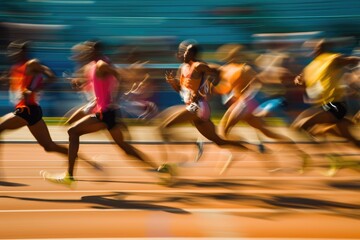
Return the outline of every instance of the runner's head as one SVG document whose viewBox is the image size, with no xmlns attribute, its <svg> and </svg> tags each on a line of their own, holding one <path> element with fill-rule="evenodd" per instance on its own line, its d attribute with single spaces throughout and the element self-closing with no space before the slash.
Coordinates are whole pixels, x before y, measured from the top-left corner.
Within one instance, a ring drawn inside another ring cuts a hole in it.
<svg viewBox="0 0 360 240">
<path fill-rule="evenodd" d="M 87 41 L 77 44 L 71 48 L 73 53 L 71 57 L 71 59 L 76 61 L 79 62 L 85 63 L 94 60 L 99 59 L 102 54 L 102 45 L 100 41 Z"/>
<path fill-rule="evenodd" d="M 331 50 L 331 44 L 328 40 L 322 39 L 320 40 L 311 40 L 304 43 L 303 45 L 305 48 L 309 48 L 313 51 L 309 54 L 315 57 L 321 54 L 326 52 L 330 52 Z"/>
<path fill-rule="evenodd" d="M 28 51 L 30 42 L 29 41 L 17 40 L 10 43 L 7 48 L 7 55 L 9 59 L 16 62 L 24 60 L 28 59 L 27 58 Z"/>
<path fill-rule="evenodd" d="M 191 45 L 187 46 L 186 51 L 184 53 L 184 61 L 185 63 L 189 63 L 191 61 L 196 61 L 199 51 L 199 49 L 198 45 L 194 44 L 189 44 Z"/>
<path fill-rule="evenodd" d="M 183 41 L 179 44 L 177 53 L 177 57 L 182 63 L 184 60 L 184 54 L 188 46 L 192 44 L 197 44 L 197 42 L 196 41 L 192 39 L 188 39 Z"/>
<path fill-rule="evenodd" d="M 244 46 L 239 44 L 224 44 L 217 49 L 216 54 L 217 60 L 221 62 L 241 62 L 246 61 L 246 58 L 242 51 L 244 48 Z"/>
</svg>

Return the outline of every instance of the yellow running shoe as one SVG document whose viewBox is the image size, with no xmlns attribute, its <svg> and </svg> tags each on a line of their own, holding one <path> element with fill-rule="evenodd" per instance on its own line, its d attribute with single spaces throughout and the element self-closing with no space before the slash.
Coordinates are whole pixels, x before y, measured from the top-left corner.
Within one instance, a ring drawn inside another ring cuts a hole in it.
<svg viewBox="0 0 360 240">
<path fill-rule="evenodd" d="M 337 156 L 332 154 L 328 154 L 327 157 L 328 158 L 330 162 L 330 166 L 328 170 L 325 174 L 327 176 L 328 176 L 332 177 L 336 175 L 336 173 L 343 167 L 341 166 L 342 158 L 339 156 Z"/>
<path fill-rule="evenodd" d="M 172 186 L 175 182 L 177 174 L 178 176 L 177 166 L 176 164 L 170 163 L 165 163 L 160 166 L 159 167 L 157 171 L 161 174 L 160 175 L 159 177 L 161 181 L 160 184 L 163 185 Z"/>
<path fill-rule="evenodd" d="M 301 154 L 302 164 L 299 170 L 298 169 L 299 174 L 301 174 L 305 173 L 305 171 L 309 168 L 311 161 L 310 162 L 310 157 L 309 155 L 304 153 L 305 154 Z"/>
<path fill-rule="evenodd" d="M 59 174 L 54 175 L 49 173 L 49 172 L 43 170 L 43 171 L 40 172 L 40 174 L 44 179 L 45 180 L 53 183 L 67 185 L 65 186 L 71 187 L 75 181 L 75 179 L 67 172 L 64 173 L 59 175 Z"/>
</svg>

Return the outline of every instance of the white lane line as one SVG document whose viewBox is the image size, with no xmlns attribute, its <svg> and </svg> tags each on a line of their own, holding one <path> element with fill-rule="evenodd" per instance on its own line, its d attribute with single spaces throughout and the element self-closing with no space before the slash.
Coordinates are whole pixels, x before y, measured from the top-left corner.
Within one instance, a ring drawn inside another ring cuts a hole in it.
<svg viewBox="0 0 360 240">
<path fill-rule="evenodd" d="M 163 237 L 157 238 L 139 237 L 136 237 L 132 238 L 43 238 L 39 239 L 35 238 L 17 239 L 20 240 L 359 240 L 359 238 L 350 238 L 352 239 L 346 238 L 263 238 L 241 237 L 209 237 L 175 237 Z"/>
<path fill-rule="evenodd" d="M 328 180 L 335 181 L 351 181 L 353 182 L 360 181 L 359 175 L 349 176 L 338 176 L 334 177 L 320 176 L 305 176 L 307 175 L 301 176 L 244 176 L 240 177 L 232 176 L 227 177 L 207 176 L 187 176 L 185 175 L 178 178 L 180 180 L 198 180 L 221 181 L 260 181 L 264 180 L 269 181 L 282 181 L 286 180 L 291 181 L 302 181 L 306 180 L 317 181 L 325 181 L 323 180 L 330 181 Z M 79 181 L 104 180 L 104 181 L 109 180 L 124 179 L 128 180 L 139 179 L 156 179 L 156 175 L 150 176 L 113 176 L 109 175 L 105 176 L 97 176 L 93 175 L 89 176 L 82 176 L 76 177 Z M 9 179 L 44 179 L 40 175 L 38 176 L 10 176 L 0 177 L 0 181 L 5 181 Z"/>
<path fill-rule="evenodd" d="M 255 190 L 251 189 L 243 190 L 203 190 L 197 189 L 199 190 L 177 189 L 168 189 L 164 190 L 160 189 L 154 190 L 142 190 L 116 189 L 94 190 L 74 190 L 68 189 L 70 190 L 22 190 L 16 191 L 18 190 L 8 191 L 0 191 L 0 194 L 17 193 L 32 193 L 30 194 L 37 193 L 106 193 L 110 194 L 115 192 L 138 193 L 159 193 L 157 194 L 164 193 L 193 193 L 212 194 L 216 193 L 227 194 L 239 193 L 244 194 L 244 193 L 249 194 L 297 194 L 301 195 L 306 194 L 322 194 L 320 195 L 329 194 L 339 194 L 339 191 L 327 190 Z M 347 194 L 360 195 L 359 191 L 344 190 L 340 190 L 341 194 Z"/>
<path fill-rule="evenodd" d="M 28 167 L 5 167 L 3 168 L 4 170 L 9 169 L 37 169 L 41 168 L 52 169 L 64 169 L 64 167 L 63 166 L 55 167 L 46 167 L 40 166 L 36 167 L 30 166 Z M 101 168 L 106 169 L 123 169 L 121 168 L 128 169 L 149 169 L 149 167 L 144 167 L 138 166 L 134 167 L 134 166 L 121 166 L 114 167 L 110 166 L 106 167 L 104 166 Z M 81 167 L 81 169 L 94 169 L 94 167 Z M 207 166 L 209 167 L 203 166 L 205 168 L 212 168 L 212 166 Z"/>
<path fill-rule="evenodd" d="M 323 209 L 297 209 L 293 208 L 275 209 L 248 208 L 244 209 L 234 208 L 214 208 L 210 209 L 206 208 L 182 208 L 164 207 L 162 208 L 156 208 L 157 210 L 166 211 L 170 211 L 174 212 L 178 211 L 180 212 L 203 213 L 301 213 L 324 214 L 337 214 L 336 211 L 327 210 Z M 128 209 L 124 208 L 117 208 L 105 209 L 87 208 L 85 209 L 22 209 L 4 210 L 0 210 L 0 213 L 47 213 L 70 212 L 137 212 L 149 210 L 145 208 L 141 209 L 131 208 Z"/>
</svg>

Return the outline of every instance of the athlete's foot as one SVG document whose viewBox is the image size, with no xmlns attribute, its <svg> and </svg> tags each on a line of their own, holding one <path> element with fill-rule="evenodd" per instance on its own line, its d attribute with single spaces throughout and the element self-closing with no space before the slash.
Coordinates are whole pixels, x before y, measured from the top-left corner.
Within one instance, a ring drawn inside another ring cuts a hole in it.
<svg viewBox="0 0 360 240">
<path fill-rule="evenodd" d="M 67 185 L 65 186 L 72 187 L 75 182 L 75 179 L 67 172 L 60 174 L 52 174 L 44 170 L 40 172 L 40 174 L 44 179 L 45 180 L 53 183 Z"/>
<path fill-rule="evenodd" d="M 89 161 L 88 163 L 97 171 L 104 172 L 104 167 L 100 164 L 94 161 Z"/>
<path fill-rule="evenodd" d="M 177 165 L 172 163 L 165 163 L 160 166 L 159 166 L 158 170 L 157 170 L 160 175 L 159 177 L 161 181 L 160 184 L 164 185 L 171 186 L 175 184 L 176 178 L 178 174 Z"/>
<path fill-rule="evenodd" d="M 269 173 L 277 173 L 283 171 L 283 168 L 277 167 L 278 168 L 273 168 L 266 171 Z"/>
<path fill-rule="evenodd" d="M 195 162 L 197 162 L 201 157 L 203 153 L 204 143 L 201 139 L 198 139 L 196 143 L 198 151 L 197 155 L 195 159 Z"/>
<path fill-rule="evenodd" d="M 261 143 L 259 144 L 258 145 L 258 149 L 260 153 L 265 153 L 266 150 L 264 145 Z"/>
<path fill-rule="evenodd" d="M 225 163 L 225 164 L 219 173 L 219 175 L 222 175 L 227 171 L 233 160 L 233 156 L 231 152 L 230 151 L 226 162 Z"/>
<path fill-rule="evenodd" d="M 310 164 L 310 156 L 307 154 L 301 154 L 302 164 L 299 170 L 297 171 L 301 174 L 302 174 L 309 168 Z"/>
<path fill-rule="evenodd" d="M 331 177 L 335 176 L 337 173 L 341 168 L 341 161 L 342 163 L 341 157 L 340 157 L 333 155 L 330 154 L 326 156 L 328 158 L 330 162 L 330 166 L 328 170 L 325 174 L 326 176 L 330 176 Z"/>
</svg>

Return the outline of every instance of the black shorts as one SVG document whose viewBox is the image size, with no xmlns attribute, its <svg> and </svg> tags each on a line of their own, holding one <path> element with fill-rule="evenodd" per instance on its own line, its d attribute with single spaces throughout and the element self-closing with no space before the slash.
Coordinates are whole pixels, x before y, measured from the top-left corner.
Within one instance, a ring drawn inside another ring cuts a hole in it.
<svg viewBox="0 0 360 240">
<path fill-rule="evenodd" d="M 106 125 L 108 130 L 112 129 L 117 123 L 116 120 L 116 110 L 112 109 L 110 110 L 108 110 L 100 112 L 95 113 L 95 117 L 102 122 L 104 122 Z"/>
<path fill-rule="evenodd" d="M 323 105 L 322 104 L 322 109 L 325 111 L 332 113 L 336 118 L 340 120 L 344 118 L 347 113 L 347 111 L 346 104 L 342 102 L 330 102 Z"/>
<path fill-rule="evenodd" d="M 42 119 L 43 115 L 41 107 L 38 105 L 27 105 L 29 106 L 20 107 L 16 108 L 14 112 L 15 115 L 20 117 L 27 121 L 29 127 L 35 124 Z"/>
</svg>

